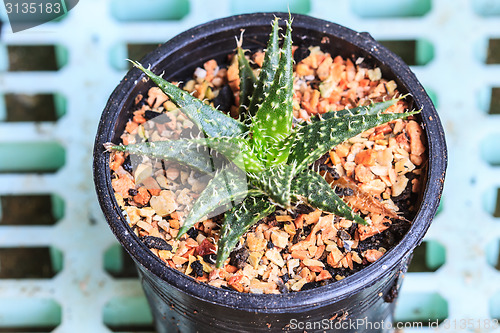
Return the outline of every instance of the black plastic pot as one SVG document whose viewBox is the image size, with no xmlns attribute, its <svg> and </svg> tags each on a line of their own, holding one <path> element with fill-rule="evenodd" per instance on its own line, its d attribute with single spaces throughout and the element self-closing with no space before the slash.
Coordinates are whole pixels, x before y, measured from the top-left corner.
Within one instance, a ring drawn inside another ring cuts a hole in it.
<svg viewBox="0 0 500 333">
<path fill-rule="evenodd" d="M 131 231 L 114 198 L 108 163 L 109 155 L 103 150 L 103 142 L 118 142 L 127 120 L 137 93 L 145 93 L 153 84 L 140 80 L 145 76 L 138 70 L 132 69 L 113 92 L 103 113 L 96 138 L 94 154 L 94 179 L 101 207 L 113 232 L 136 263 L 140 273 L 141 281 L 153 311 L 157 330 L 161 332 L 231 332 L 279 331 L 286 329 L 312 332 L 338 329 L 347 332 L 382 332 L 392 320 L 393 301 L 409 263 L 413 249 L 420 243 L 436 212 L 442 191 L 447 161 L 447 154 L 443 130 L 433 104 L 414 75 L 403 61 L 378 43 L 367 33 L 358 33 L 333 23 L 301 15 L 294 15 L 293 38 L 295 45 L 320 45 L 324 51 L 350 58 L 363 57 L 367 63 L 375 64 L 381 68 L 384 77 L 396 81 L 401 92 L 411 94 L 415 109 L 422 109 L 421 118 L 428 144 L 429 161 L 427 177 L 418 212 L 409 231 L 402 241 L 380 259 L 361 271 L 338 282 L 311 290 L 278 295 L 244 294 L 199 283 L 177 271 L 169 268 L 158 258 L 152 254 Z M 192 75 L 194 68 L 213 58 L 221 60 L 235 48 L 234 37 L 240 35 L 240 29 L 245 29 L 245 47 L 252 49 L 262 48 L 267 40 L 273 15 L 286 18 L 288 14 L 259 13 L 231 17 L 210 22 L 196 27 L 175 37 L 145 57 L 141 63 L 151 66 L 156 73 L 164 72 L 167 79 L 184 80 Z"/>
</svg>

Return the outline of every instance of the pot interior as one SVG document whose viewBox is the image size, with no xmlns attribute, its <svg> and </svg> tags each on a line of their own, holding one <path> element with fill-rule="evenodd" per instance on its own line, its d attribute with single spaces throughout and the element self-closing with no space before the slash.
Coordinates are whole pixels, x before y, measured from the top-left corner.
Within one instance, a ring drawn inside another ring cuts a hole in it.
<svg viewBox="0 0 500 333">
<path fill-rule="evenodd" d="M 358 33 L 332 23 L 300 15 L 294 15 L 293 30 L 293 44 L 300 47 L 320 46 L 323 51 L 356 61 L 359 57 L 364 58 L 364 63 L 370 67 L 379 67 L 384 78 L 395 81 L 401 94 L 411 94 L 410 108 L 423 110 L 419 117 L 427 138 L 429 160 L 439 160 L 431 163 L 420 200 L 431 200 L 420 208 L 408 233 L 399 244 L 388 252 L 394 255 L 384 255 L 381 259 L 364 269 L 341 281 L 313 290 L 303 291 L 294 294 L 307 294 L 335 293 L 339 296 L 355 292 L 356 288 L 372 284 L 379 278 L 397 266 L 421 241 L 436 211 L 442 189 L 442 182 L 446 165 L 446 149 L 443 132 L 437 115 L 431 101 L 408 67 L 399 58 L 377 43 L 366 33 Z M 236 45 L 235 36 L 239 36 L 244 28 L 244 48 L 254 51 L 264 49 L 270 32 L 270 24 L 274 15 L 287 19 L 288 14 L 252 14 L 233 17 L 212 22 L 192 29 L 176 37 L 149 54 L 140 61 L 145 67 L 150 66 L 155 73 L 165 73 L 164 78 L 170 81 L 186 81 L 190 79 L 196 67 L 211 59 L 216 59 L 219 64 L 227 64 L 227 55 L 234 52 Z M 184 276 L 182 283 L 177 281 L 183 274 L 168 268 L 146 248 L 138 238 L 133 235 L 117 206 L 112 191 L 107 158 L 97 158 L 95 162 L 95 173 L 105 173 L 105 180 L 96 180 L 98 186 L 107 186 L 106 195 L 98 195 L 111 227 L 126 249 L 137 262 L 172 284 L 195 284 L 191 278 Z M 143 80 L 144 75 L 137 69 L 132 69 L 113 93 L 104 112 L 96 142 L 96 154 L 106 155 L 102 152 L 102 143 L 111 141 L 117 143 L 133 110 L 134 100 L 139 93 L 145 95 L 153 85 L 150 81 Z M 274 300 L 281 295 L 266 295 L 268 301 L 264 302 L 269 306 L 276 306 Z M 217 295 L 217 288 L 206 286 L 201 288 L 200 295 L 208 290 Z M 242 297 L 260 297 L 264 295 L 235 296 L 235 302 Z M 143 256 L 148 253 L 150 258 L 144 260 Z M 296 297 L 289 294 L 288 298 Z M 131 234 L 134 240 L 130 241 Z"/>
</svg>

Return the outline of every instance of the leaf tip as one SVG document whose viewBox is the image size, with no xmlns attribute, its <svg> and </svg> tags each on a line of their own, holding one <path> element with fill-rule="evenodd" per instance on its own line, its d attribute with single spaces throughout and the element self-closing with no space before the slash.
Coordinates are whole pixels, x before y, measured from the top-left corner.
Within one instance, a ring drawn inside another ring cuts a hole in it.
<svg viewBox="0 0 500 333">
<path fill-rule="evenodd" d="M 125 146 L 119 145 L 115 145 L 115 144 L 111 142 L 107 142 L 103 144 L 104 149 L 108 152 L 119 151 L 125 151 Z"/>
</svg>

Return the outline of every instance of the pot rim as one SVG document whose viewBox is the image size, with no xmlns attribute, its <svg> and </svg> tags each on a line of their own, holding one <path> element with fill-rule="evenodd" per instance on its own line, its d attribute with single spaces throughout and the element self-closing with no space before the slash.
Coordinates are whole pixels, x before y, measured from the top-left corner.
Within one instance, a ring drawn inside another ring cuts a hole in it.
<svg viewBox="0 0 500 333">
<path fill-rule="evenodd" d="M 408 66 L 397 56 L 378 43 L 367 32 L 360 33 L 334 23 L 304 15 L 293 14 L 294 25 L 332 35 L 345 41 L 372 55 L 375 61 L 384 65 L 406 86 L 417 106 L 422 108 L 421 119 L 427 137 L 428 157 L 428 166 L 426 184 L 420 207 L 408 231 L 401 241 L 378 260 L 354 274 L 334 283 L 308 290 L 283 294 L 248 294 L 214 287 L 197 281 L 181 272 L 168 267 L 144 245 L 130 229 L 114 197 L 108 163 L 109 154 L 104 152 L 103 143 L 111 141 L 114 134 L 114 125 L 126 99 L 119 96 L 128 96 L 132 91 L 136 83 L 145 75 L 137 69 L 131 69 L 112 93 L 102 115 L 95 141 L 93 170 L 96 189 L 101 207 L 111 229 L 122 245 L 135 261 L 167 283 L 192 296 L 215 304 L 259 312 L 274 312 L 288 308 L 310 307 L 322 302 L 335 302 L 356 293 L 373 284 L 390 272 L 420 244 L 437 210 L 443 187 L 447 160 L 447 151 L 444 136 L 444 132 L 435 109 L 424 89 Z M 269 25 L 274 16 L 287 18 L 289 13 L 255 13 L 225 17 L 196 26 L 176 36 L 146 56 L 142 61 L 153 68 L 159 64 L 160 60 L 196 39 L 205 38 L 220 31 L 255 26 Z"/>
</svg>

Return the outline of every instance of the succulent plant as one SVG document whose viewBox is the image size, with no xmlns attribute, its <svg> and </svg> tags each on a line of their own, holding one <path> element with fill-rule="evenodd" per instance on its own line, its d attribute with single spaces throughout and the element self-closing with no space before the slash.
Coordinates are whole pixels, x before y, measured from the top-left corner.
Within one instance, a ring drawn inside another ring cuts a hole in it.
<svg viewBox="0 0 500 333">
<path fill-rule="evenodd" d="M 310 168 L 311 164 L 338 144 L 371 128 L 393 120 L 407 117 L 418 112 L 394 113 L 382 113 L 397 102 L 397 98 L 386 101 L 339 111 L 332 111 L 293 126 L 293 59 L 292 54 L 291 19 L 287 20 L 282 49 L 279 46 L 279 21 L 277 17 L 273 22 L 263 64 L 257 80 L 242 47 L 242 38 L 236 42 L 240 82 L 240 120 L 234 119 L 157 75 L 137 62 L 132 63 L 143 71 L 199 128 L 206 137 L 165 141 L 147 142 L 125 146 L 121 145 L 108 145 L 108 149 L 176 161 L 206 173 L 213 173 L 214 164 L 195 147 L 209 147 L 226 157 L 233 164 L 224 166 L 218 170 L 195 202 L 184 220 L 177 237 L 179 238 L 211 212 L 223 205 L 236 204 L 226 212 L 219 240 L 216 267 L 221 266 L 244 233 L 254 224 L 274 211 L 277 206 L 287 209 L 298 203 L 304 203 L 323 211 L 332 213 L 361 224 L 366 224 L 365 220 L 354 212 L 335 192 L 331 185 L 318 173 Z"/>
</svg>

